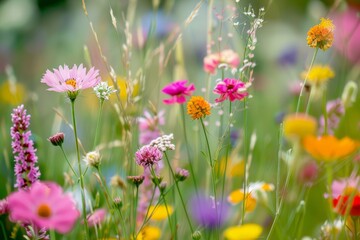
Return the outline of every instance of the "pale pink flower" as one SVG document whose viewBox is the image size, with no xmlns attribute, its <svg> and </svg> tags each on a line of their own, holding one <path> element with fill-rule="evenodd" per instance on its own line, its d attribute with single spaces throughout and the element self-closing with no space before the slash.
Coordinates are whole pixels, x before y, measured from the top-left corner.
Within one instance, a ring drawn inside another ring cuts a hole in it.
<svg viewBox="0 0 360 240">
<path fill-rule="evenodd" d="M 55 183 L 48 182 L 44 183 L 38 181 L 33 184 L 29 190 L 20 190 L 17 192 L 11 194 L 8 198 L 8 207 L 10 215 L 10 219 L 15 222 L 20 222 L 24 224 L 31 224 L 40 229 L 53 229 L 62 234 L 69 232 L 79 216 L 79 211 L 76 209 L 74 201 L 70 195 L 64 194 L 62 188 Z"/>
<path fill-rule="evenodd" d="M 98 225 L 103 222 L 107 213 L 108 212 L 104 209 L 102 208 L 95 210 L 91 215 L 90 213 L 87 217 L 88 224 L 90 228 L 91 227 L 97 225 Z"/>
<path fill-rule="evenodd" d="M 219 82 L 216 86 L 213 92 L 217 94 L 221 94 L 219 98 L 215 99 L 215 102 L 222 102 L 228 98 L 231 102 L 237 100 L 241 100 L 248 96 L 248 92 L 247 94 L 246 89 L 247 88 L 246 84 L 242 82 L 235 79 L 225 78 L 224 80 Z"/>
<path fill-rule="evenodd" d="M 161 151 L 156 147 L 146 145 L 141 148 L 135 153 L 135 159 L 137 164 L 146 168 L 153 165 L 158 163 L 162 158 L 163 156 Z"/>
<path fill-rule="evenodd" d="M 92 88 L 99 84 L 101 79 L 100 80 L 99 71 L 92 67 L 87 73 L 86 68 L 85 69 L 81 63 L 79 67 L 75 65 L 70 70 L 67 65 L 59 66 L 59 69 L 53 69 L 53 72 L 47 70 L 40 82 L 47 84 L 51 88 L 48 88 L 49 91 L 62 92 L 76 92 L 83 89 Z"/>
<path fill-rule="evenodd" d="M 195 89 L 195 88 L 194 84 L 189 84 L 191 85 L 187 86 L 186 85 L 188 81 L 186 80 L 180 80 L 169 84 L 165 86 L 162 90 L 162 92 L 171 96 L 171 97 L 172 98 L 163 100 L 164 104 L 172 104 L 177 103 L 182 104 L 186 102 L 186 97 L 184 96 L 190 96 Z"/>
<path fill-rule="evenodd" d="M 160 111 L 156 113 L 153 116 L 150 112 L 146 111 L 145 110 L 143 117 L 139 117 L 138 119 L 139 133 L 139 141 L 140 145 L 143 145 L 148 144 L 154 139 L 160 136 L 161 134 L 159 127 L 165 124 L 164 113 L 164 111 Z"/>
<path fill-rule="evenodd" d="M 230 66 L 232 68 L 237 68 L 240 62 L 240 59 L 237 53 L 230 49 L 228 49 L 222 51 L 218 53 L 211 54 L 205 57 L 204 59 L 204 63 L 203 68 L 204 66 L 204 71 L 211 74 L 214 74 L 219 64 L 226 64 Z"/>
<path fill-rule="evenodd" d="M 8 212 L 8 203 L 7 199 L 3 199 L 1 200 L 0 201 L 0 215 L 5 214 Z"/>
</svg>

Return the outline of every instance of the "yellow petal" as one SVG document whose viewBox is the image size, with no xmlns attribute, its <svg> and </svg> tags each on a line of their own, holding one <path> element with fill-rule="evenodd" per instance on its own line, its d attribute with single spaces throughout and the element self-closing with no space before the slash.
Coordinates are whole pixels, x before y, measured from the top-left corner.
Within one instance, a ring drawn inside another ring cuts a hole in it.
<svg viewBox="0 0 360 240">
<path fill-rule="evenodd" d="M 243 224 L 245 225 L 231 227 L 227 228 L 224 232 L 224 235 L 225 239 L 230 240 L 253 240 L 258 239 L 261 234 L 263 229 L 260 225 L 256 224 Z"/>
<path fill-rule="evenodd" d="M 153 221 L 154 220 L 160 221 L 166 219 L 167 219 L 168 213 L 170 216 L 173 212 L 174 211 L 172 206 L 168 206 L 168 208 L 165 207 L 165 205 L 160 205 L 156 206 L 150 206 L 149 211 L 149 215 Z"/>
</svg>

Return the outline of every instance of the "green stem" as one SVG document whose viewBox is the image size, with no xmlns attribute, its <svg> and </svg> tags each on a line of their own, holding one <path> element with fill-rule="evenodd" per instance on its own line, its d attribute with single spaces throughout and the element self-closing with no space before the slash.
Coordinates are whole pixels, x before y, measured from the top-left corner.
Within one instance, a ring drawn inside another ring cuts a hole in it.
<svg viewBox="0 0 360 240">
<path fill-rule="evenodd" d="M 86 208 L 85 195 L 85 191 L 83 177 L 81 168 L 80 155 L 78 140 L 76 123 L 75 116 L 75 108 L 74 103 L 75 105 L 75 99 L 71 99 L 72 118 L 74 131 L 75 141 L 77 157 L 77 159 L 79 171 L 80 182 L 81 190 L 82 206 L 83 218 L 85 229 L 85 239 L 88 239 L 89 233 L 88 224 L 86 214 Z"/>
<path fill-rule="evenodd" d="M 246 210 L 246 204 L 247 188 L 247 172 L 248 152 L 247 148 L 248 140 L 248 136 L 247 129 L 248 131 L 247 124 L 247 99 L 245 98 L 243 103 L 244 109 L 243 119 L 244 125 L 243 124 L 244 134 L 244 179 L 243 184 L 244 196 L 245 200 L 243 201 L 242 208 L 242 219 L 241 217 L 242 224 L 244 223 Z"/>
<path fill-rule="evenodd" d="M 135 198 L 135 202 L 133 210 L 133 228 L 132 235 L 135 236 L 136 225 L 137 211 L 138 201 L 138 197 L 139 189 L 137 185 L 136 187 Z"/>
<path fill-rule="evenodd" d="M 278 137 L 278 143 L 279 147 L 277 157 L 277 175 L 276 192 L 276 202 L 275 200 L 276 207 L 276 211 L 278 211 L 279 207 L 280 190 L 279 192 L 280 187 L 281 163 L 282 143 L 283 133 L 283 123 L 281 123 L 280 126 Z"/>
<path fill-rule="evenodd" d="M 66 159 L 67 162 L 70 168 L 76 177 L 78 177 L 77 173 L 76 173 L 67 157 L 65 152 L 62 146 L 60 144 L 59 148 L 60 147 L 65 159 Z"/>
<path fill-rule="evenodd" d="M 190 151 L 188 145 L 188 141 L 186 128 L 185 113 L 184 106 L 181 106 L 182 115 L 183 127 L 184 135 L 185 139 L 185 143 L 188 157 L 188 161 L 191 175 L 192 180 L 193 179 L 196 194 L 198 197 L 198 189 L 195 174 L 192 163 L 192 159 L 190 153 Z"/>
<path fill-rule="evenodd" d="M 165 158 L 169 167 L 172 176 L 175 183 L 176 188 L 180 197 L 181 203 L 185 213 L 189 227 L 192 233 L 194 232 L 194 230 L 191 223 L 190 218 L 187 211 L 186 206 L 181 193 L 178 183 L 178 181 L 176 181 L 176 178 L 173 170 L 170 164 L 170 162 L 166 153 L 167 152 L 164 152 Z"/>
<path fill-rule="evenodd" d="M 150 218 L 152 216 L 148 216 L 149 214 L 150 207 L 154 198 L 156 189 L 156 187 L 154 187 L 154 191 L 152 193 L 151 200 L 150 198 L 149 204 L 147 208 L 146 215 L 145 213 L 145 218 L 142 224 L 137 232 L 136 236 L 133 236 L 135 240 L 136 238 L 137 240 L 137 238 L 144 226 Z"/>
<path fill-rule="evenodd" d="M 98 137 L 99 127 L 101 124 L 101 118 L 103 106 L 104 101 L 102 98 L 100 101 L 100 107 L 97 121 L 95 134 L 94 141 L 93 149 L 95 149 L 96 145 L 97 145 Z"/>
<path fill-rule="evenodd" d="M 304 81 L 301 88 L 297 104 L 296 113 L 298 113 L 300 109 L 301 99 L 303 95 L 304 89 L 307 82 L 308 77 L 312 67 L 315 61 L 317 53 L 318 53 L 318 48 L 316 48 L 313 55 L 310 65 L 309 69 L 308 70 Z"/>
<path fill-rule="evenodd" d="M 322 100 L 322 108 L 324 119 L 324 135 L 327 135 L 328 133 L 328 119 L 327 106 L 326 108 L 327 103 L 326 88 L 327 87 L 325 87 L 322 92 L 323 97 Z"/>
<path fill-rule="evenodd" d="M 54 230 L 52 228 L 50 231 L 50 239 L 52 240 L 56 240 L 56 234 Z"/>
</svg>

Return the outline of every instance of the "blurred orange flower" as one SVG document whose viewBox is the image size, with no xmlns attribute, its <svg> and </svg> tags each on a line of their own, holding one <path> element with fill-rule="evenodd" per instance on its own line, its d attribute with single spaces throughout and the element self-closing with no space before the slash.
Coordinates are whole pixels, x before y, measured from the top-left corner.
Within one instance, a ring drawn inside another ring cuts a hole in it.
<svg viewBox="0 0 360 240">
<path fill-rule="evenodd" d="M 350 155 L 356 151 L 359 147 L 359 142 L 353 140 L 347 137 L 341 139 L 337 139 L 337 138 L 331 135 L 319 136 L 321 137 L 310 136 L 306 137 L 303 142 L 303 145 L 306 151 L 313 157 L 318 160 L 323 161 L 331 161 L 338 160 Z"/>
<path fill-rule="evenodd" d="M 314 26 L 308 31 L 307 36 L 307 43 L 310 47 L 315 48 L 319 48 L 325 51 L 326 50 L 331 47 L 333 42 L 334 36 L 334 31 L 335 27 L 331 20 L 329 19 L 321 18 L 321 20 L 320 24 Z"/>
</svg>

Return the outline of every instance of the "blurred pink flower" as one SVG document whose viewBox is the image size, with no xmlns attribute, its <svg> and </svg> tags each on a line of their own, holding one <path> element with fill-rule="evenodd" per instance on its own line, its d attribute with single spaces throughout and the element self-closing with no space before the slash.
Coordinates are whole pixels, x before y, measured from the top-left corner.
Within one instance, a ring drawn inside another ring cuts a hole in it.
<svg viewBox="0 0 360 240">
<path fill-rule="evenodd" d="M 160 126 L 165 124 L 164 113 L 164 111 L 160 111 L 157 113 L 153 115 L 151 115 L 151 113 L 147 111 L 145 111 L 143 117 L 139 117 L 138 119 L 139 129 L 139 141 L 140 145 L 143 145 L 148 144 L 154 139 L 155 139 L 161 135 L 161 133 L 159 127 Z"/>
<path fill-rule="evenodd" d="M 90 213 L 87 217 L 88 224 L 90 228 L 91 227 L 99 224 L 104 221 L 105 217 L 107 213 L 106 209 L 101 208 L 96 210 L 91 214 Z"/>
<path fill-rule="evenodd" d="M 248 94 L 246 91 L 246 84 L 242 82 L 235 79 L 225 78 L 224 80 L 219 82 L 216 86 L 213 92 L 217 94 L 221 94 L 219 98 L 215 99 L 215 102 L 222 102 L 228 98 L 231 102 L 237 100 L 241 100 L 245 98 Z"/>
<path fill-rule="evenodd" d="M 20 190 L 17 192 L 11 194 L 8 198 L 8 207 L 10 215 L 10 219 L 15 222 L 20 222 L 24 224 L 34 224 L 37 228 L 53 229 L 63 234 L 70 231 L 79 216 L 79 213 L 75 206 L 75 203 L 71 196 L 64 194 L 62 189 L 59 185 L 50 182 L 44 183 L 38 181 L 34 183 L 28 191 Z"/>
<path fill-rule="evenodd" d="M 47 84 L 51 88 L 48 88 L 49 91 L 62 92 L 76 92 L 83 89 L 95 87 L 100 81 L 99 71 L 92 68 L 86 73 L 86 67 L 85 69 L 81 63 L 78 68 L 75 64 L 71 70 L 67 65 L 59 66 L 59 69 L 54 69 L 53 72 L 47 70 L 40 82 Z"/>
<path fill-rule="evenodd" d="M 3 199 L 1 200 L 0 201 L 0 215 L 5 214 L 8 212 L 8 203 L 7 199 Z"/>
<path fill-rule="evenodd" d="M 230 49 L 228 49 L 222 51 L 218 53 L 211 54 L 205 57 L 204 60 L 204 71 L 211 74 L 214 74 L 219 64 L 225 64 L 230 65 L 231 68 L 235 68 L 239 65 L 240 61 L 240 59 L 237 53 Z"/>
<path fill-rule="evenodd" d="M 335 35 L 334 47 L 350 61 L 353 63 L 357 63 L 360 62 L 360 49 L 359 45 L 360 39 L 360 28 L 359 19 L 357 11 L 353 8 L 349 7 L 347 10 L 334 16 L 334 25 L 336 26 Z"/>
<path fill-rule="evenodd" d="M 171 97 L 172 98 L 163 100 L 164 104 L 172 104 L 177 103 L 181 104 L 186 102 L 186 100 L 185 96 L 190 96 L 193 91 L 195 91 L 195 88 L 194 84 L 189 84 L 191 85 L 187 86 L 186 85 L 188 81 L 186 80 L 180 80 L 169 84 L 162 89 L 162 92 L 171 96 Z"/>
</svg>

